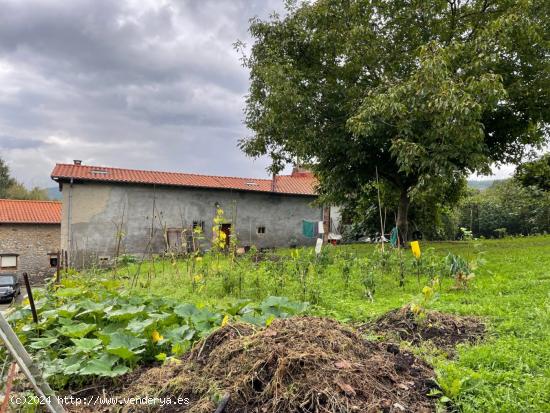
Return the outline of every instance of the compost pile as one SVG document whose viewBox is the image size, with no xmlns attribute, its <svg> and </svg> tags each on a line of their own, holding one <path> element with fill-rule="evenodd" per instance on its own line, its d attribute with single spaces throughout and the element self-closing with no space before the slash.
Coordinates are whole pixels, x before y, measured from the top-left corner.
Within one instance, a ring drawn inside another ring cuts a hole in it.
<svg viewBox="0 0 550 413">
<path fill-rule="evenodd" d="M 435 386 L 431 366 L 395 345 L 367 341 L 336 321 L 310 317 L 296 317 L 274 320 L 269 327 L 258 331 L 247 325 L 227 325 L 200 342 L 179 362 L 153 368 L 139 370 L 127 376 L 125 388 L 119 389 L 120 397 L 137 397 L 146 395 L 154 397 L 186 397 L 191 400 L 188 406 L 161 406 L 155 411 L 172 412 L 214 412 L 224 395 L 230 398 L 223 412 L 380 412 L 430 412 L 435 410 L 433 400 L 426 395 Z M 124 411 L 133 411 L 128 405 Z"/>
<path fill-rule="evenodd" d="M 460 343 L 474 343 L 478 341 L 484 336 L 486 329 L 484 323 L 474 317 L 466 317 L 432 311 L 427 311 L 424 318 L 415 315 L 409 306 L 388 312 L 376 320 L 360 327 L 360 331 L 369 330 L 388 338 L 392 337 L 407 341 L 414 345 L 418 345 L 424 342 L 430 341 L 437 347 L 452 355 L 454 347 Z"/>
</svg>

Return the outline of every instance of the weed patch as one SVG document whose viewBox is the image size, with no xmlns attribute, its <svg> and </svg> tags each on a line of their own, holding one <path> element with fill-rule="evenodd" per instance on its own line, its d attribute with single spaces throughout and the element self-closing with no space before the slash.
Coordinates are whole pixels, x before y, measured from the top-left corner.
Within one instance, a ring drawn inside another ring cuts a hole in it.
<svg viewBox="0 0 550 413">
<path fill-rule="evenodd" d="M 473 344 L 479 342 L 484 336 L 486 329 L 485 325 L 480 319 L 473 317 L 456 316 L 435 311 L 426 311 L 425 316 L 420 320 L 409 306 L 388 312 L 373 322 L 360 326 L 360 331 L 371 331 L 388 338 L 395 338 L 409 342 L 414 345 L 419 345 L 427 341 L 431 342 L 437 347 L 452 355 L 455 346 L 460 343 L 469 343 Z"/>
</svg>

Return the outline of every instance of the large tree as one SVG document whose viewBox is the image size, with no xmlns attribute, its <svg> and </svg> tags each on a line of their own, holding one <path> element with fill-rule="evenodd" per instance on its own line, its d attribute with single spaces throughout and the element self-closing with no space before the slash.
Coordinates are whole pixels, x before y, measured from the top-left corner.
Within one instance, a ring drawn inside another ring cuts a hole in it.
<svg viewBox="0 0 550 413">
<path fill-rule="evenodd" d="M 438 182 L 462 182 L 463 177 L 473 172 L 489 173 L 492 163 L 518 162 L 529 148 L 540 147 L 546 139 L 550 113 L 548 8 L 543 0 L 406 1 L 402 0 L 320 0 L 306 3 L 287 2 L 286 16 L 273 16 L 265 21 L 256 19 L 251 22 L 250 31 L 254 41 L 249 55 L 244 57 L 244 64 L 249 68 L 251 81 L 246 110 L 246 124 L 255 133 L 241 141 L 241 148 L 251 156 L 271 155 L 275 172 L 290 162 L 306 163 L 312 167 L 320 180 L 320 193 L 326 202 L 344 203 L 358 196 L 358 191 L 378 176 L 399 195 L 397 224 L 406 238 L 409 205 L 412 198 Z"/>
<path fill-rule="evenodd" d="M 5 162 L 0 158 L 0 198 L 8 198 L 8 191 L 11 186 L 16 182 L 10 175 L 9 168 Z"/>
</svg>

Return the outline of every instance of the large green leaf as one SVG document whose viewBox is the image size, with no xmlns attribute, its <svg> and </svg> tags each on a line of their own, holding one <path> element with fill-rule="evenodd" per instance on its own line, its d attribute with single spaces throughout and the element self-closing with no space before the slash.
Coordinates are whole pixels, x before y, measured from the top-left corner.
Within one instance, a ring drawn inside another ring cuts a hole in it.
<svg viewBox="0 0 550 413">
<path fill-rule="evenodd" d="M 136 355 L 144 351 L 144 349 L 137 349 L 141 346 L 145 344 L 147 340 L 141 339 L 131 335 L 119 332 L 117 332 L 110 335 L 110 342 L 107 348 L 107 352 L 118 356 L 124 359 L 128 359 L 132 358 Z"/>
<path fill-rule="evenodd" d="M 63 373 L 69 375 L 77 374 L 80 370 L 82 368 L 83 360 L 81 355 L 77 355 L 73 354 L 63 359 L 61 364 Z"/>
<path fill-rule="evenodd" d="M 180 341 L 184 341 L 191 340 L 195 334 L 195 330 L 191 328 L 187 325 L 183 325 L 166 331 L 162 333 L 164 339 L 174 344 Z"/>
<path fill-rule="evenodd" d="M 77 319 L 83 317 L 89 314 L 101 314 L 106 310 L 107 306 L 105 302 L 96 302 L 86 299 L 80 302 L 80 306 L 83 311 L 82 311 L 76 315 Z"/>
<path fill-rule="evenodd" d="M 45 338 L 41 338 L 33 340 L 32 343 L 28 346 L 30 347 L 37 350 L 42 349 L 49 347 L 55 343 L 57 342 L 57 338 L 53 337 L 43 337 Z"/>
<path fill-rule="evenodd" d="M 114 377 L 122 375 L 129 371 L 128 367 L 122 365 L 114 366 L 118 358 L 108 354 L 103 354 L 100 358 L 91 360 L 79 371 L 80 374 L 85 375 L 94 375 L 104 377 Z"/>
<path fill-rule="evenodd" d="M 251 303 L 251 301 L 247 299 L 240 299 L 242 300 L 237 300 L 223 307 L 223 312 L 227 313 L 233 316 L 235 316 L 244 308 L 249 304 Z"/>
<path fill-rule="evenodd" d="M 136 317 L 144 312 L 145 308 L 144 304 L 139 306 L 124 306 L 119 309 L 106 312 L 108 318 L 120 321 L 125 320 L 129 320 Z"/>
<path fill-rule="evenodd" d="M 65 336 L 72 338 L 81 338 L 85 336 L 92 331 L 96 329 L 96 324 L 78 323 L 77 324 L 67 325 L 62 326 L 58 329 L 59 333 Z"/>
<path fill-rule="evenodd" d="M 272 314 L 278 317 L 287 317 L 293 315 L 299 314 L 305 311 L 308 307 L 308 303 L 291 301 L 286 297 L 282 297 L 270 296 L 263 301 L 260 305 L 260 307 L 262 314 Z"/>
<path fill-rule="evenodd" d="M 128 324 L 127 329 L 133 333 L 136 334 L 142 333 L 143 331 L 155 323 L 156 320 L 150 318 L 148 319 L 142 320 L 134 319 L 136 320 L 131 320 Z"/>
<path fill-rule="evenodd" d="M 71 319 L 79 310 L 79 305 L 73 303 L 69 304 L 68 304 L 58 307 L 56 311 L 61 317 L 67 318 Z"/>
<path fill-rule="evenodd" d="M 71 341 L 75 344 L 75 348 L 76 350 L 81 352 L 88 353 L 98 349 L 102 344 L 102 341 L 98 339 L 80 338 L 82 339 L 71 339 Z"/>
<path fill-rule="evenodd" d="M 185 303 L 187 304 L 181 304 L 175 307 L 174 309 L 174 313 L 175 313 L 179 316 L 184 318 L 188 318 L 199 312 L 199 310 L 195 305 L 190 303 Z"/>
</svg>

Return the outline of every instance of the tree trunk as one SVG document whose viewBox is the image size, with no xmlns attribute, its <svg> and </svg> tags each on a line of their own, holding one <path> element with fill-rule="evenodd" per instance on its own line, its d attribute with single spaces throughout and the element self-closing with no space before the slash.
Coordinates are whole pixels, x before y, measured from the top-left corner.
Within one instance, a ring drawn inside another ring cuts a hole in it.
<svg viewBox="0 0 550 413">
<path fill-rule="evenodd" d="M 406 243 L 408 239 L 408 212 L 410 201 L 407 187 L 402 187 L 400 197 L 398 208 L 397 219 L 397 226 L 398 230 L 403 242 Z"/>
</svg>

